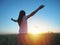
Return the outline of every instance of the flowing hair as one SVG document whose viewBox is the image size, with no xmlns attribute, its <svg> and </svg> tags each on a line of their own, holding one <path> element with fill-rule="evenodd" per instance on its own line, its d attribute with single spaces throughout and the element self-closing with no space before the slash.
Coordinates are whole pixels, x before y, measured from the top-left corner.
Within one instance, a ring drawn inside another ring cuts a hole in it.
<svg viewBox="0 0 60 45">
<path fill-rule="evenodd" d="M 19 14 L 18 21 L 19 27 L 21 24 L 21 22 L 23 18 L 25 15 L 25 11 L 23 10 L 21 10 Z"/>
</svg>

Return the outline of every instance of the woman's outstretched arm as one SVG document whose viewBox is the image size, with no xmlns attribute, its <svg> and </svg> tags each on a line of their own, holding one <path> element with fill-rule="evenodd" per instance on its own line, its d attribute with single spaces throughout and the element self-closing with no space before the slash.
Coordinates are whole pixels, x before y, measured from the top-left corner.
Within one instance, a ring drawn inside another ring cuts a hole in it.
<svg viewBox="0 0 60 45">
<path fill-rule="evenodd" d="M 17 22 L 19 21 L 12 18 L 11 19 L 12 21 Z"/>
<path fill-rule="evenodd" d="M 26 17 L 29 18 L 32 16 L 38 11 L 44 7 L 44 5 L 41 5 L 29 15 Z"/>
</svg>

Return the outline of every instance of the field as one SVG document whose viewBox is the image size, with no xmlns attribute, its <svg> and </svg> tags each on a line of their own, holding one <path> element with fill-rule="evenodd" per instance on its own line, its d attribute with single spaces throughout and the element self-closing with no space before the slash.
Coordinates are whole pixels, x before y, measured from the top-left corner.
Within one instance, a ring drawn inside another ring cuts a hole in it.
<svg viewBox="0 0 60 45">
<path fill-rule="evenodd" d="M 30 34 L 19 34 L 21 35 L 14 34 L 10 34 L 0 35 L 0 45 L 60 45 L 60 33 L 45 33 L 43 34 L 34 35 Z"/>
</svg>

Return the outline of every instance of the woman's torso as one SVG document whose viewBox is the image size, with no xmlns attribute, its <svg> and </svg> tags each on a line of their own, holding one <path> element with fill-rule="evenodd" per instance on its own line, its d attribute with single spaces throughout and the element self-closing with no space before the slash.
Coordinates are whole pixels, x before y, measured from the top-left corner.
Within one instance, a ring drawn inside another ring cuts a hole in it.
<svg viewBox="0 0 60 45">
<path fill-rule="evenodd" d="M 24 16 L 22 20 L 20 25 L 19 26 L 19 33 L 27 33 L 27 16 Z M 19 22 L 18 23 L 19 25 Z"/>
</svg>

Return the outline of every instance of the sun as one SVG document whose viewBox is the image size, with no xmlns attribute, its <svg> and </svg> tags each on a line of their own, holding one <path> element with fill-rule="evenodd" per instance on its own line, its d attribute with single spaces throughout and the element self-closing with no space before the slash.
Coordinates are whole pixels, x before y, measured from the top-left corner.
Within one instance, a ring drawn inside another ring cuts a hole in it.
<svg viewBox="0 0 60 45">
<path fill-rule="evenodd" d="M 52 28 L 50 27 L 52 27 L 50 22 L 45 20 L 42 20 L 38 21 L 40 20 L 37 20 L 33 21 L 29 21 L 32 23 L 28 23 L 28 33 L 33 34 L 37 34 L 48 33 Z"/>
<path fill-rule="evenodd" d="M 28 33 L 33 34 L 38 34 L 41 33 L 36 30 L 32 30 Z"/>
<path fill-rule="evenodd" d="M 39 34 L 40 34 L 48 32 L 47 26 L 33 26 L 29 27 L 28 33 L 31 34 L 36 34 L 34 35 Z"/>
</svg>

